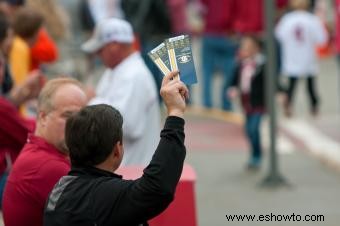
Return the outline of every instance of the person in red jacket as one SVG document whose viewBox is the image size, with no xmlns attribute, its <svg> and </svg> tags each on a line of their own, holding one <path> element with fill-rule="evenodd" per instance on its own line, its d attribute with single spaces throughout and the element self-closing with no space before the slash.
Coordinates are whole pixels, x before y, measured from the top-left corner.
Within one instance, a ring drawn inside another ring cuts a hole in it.
<svg viewBox="0 0 340 226">
<path fill-rule="evenodd" d="M 0 95 L 0 165 L 0 199 L 2 198 L 3 188 L 6 182 L 9 170 L 11 169 L 11 165 L 15 160 L 26 141 L 28 133 L 34 130 L 34 121 L 28 120 L 21 116 L 18 110 L 18 106 L 30 99 L 36 97 L 40 90 L 40 75 L 35 75 L 29 77 L 21 86 L 13 88 L 7 95 Z"/>
<path fill-rule="evenodd" d="M 222 109 L 229 111 L 232 111 L 232 104 L 229 99 L 225 94 L 226 90 L 229 88 L 233 73 L 237 48 L 237 43 L 233 36 L 235 31 L 234 24 L 237 15 L 235 9 L 236 0 L 201 0 L 203 8 L 203 16 L 205 23 L 202 39 L 202 56 L 201 54 L 202 64 L 203 87 L 202 98 L 204 107 L 209 108 L 213 108 L 212 93 L 212 83 L 214 75 L 217 69 L 223 74 L 223 86 L 221 94 Z"/>
<path fill-rule="evenodd" d="M 58 50 L 57 46 L 55 42 L 48 33 L 45 28 L 41 28 L 38 33 L 36 41 L 34 45 L 30 47 L 30 56 L 31 62 L 29 67 L 30 71 L 41 68 L 42 64 L 55 62 L 58 58 Z M 6 0 L 1 3 L 4 5 L 1 9 L 10 19 L 17 10 L 21 8 L 25 5 L 26 1 L 24 0 Z"/>
<path fill-rule="evenodd" d="M 39 92 L 41 87 L 40 85 L 41 75 L 37 74 L 38 75 L 31 76 L 21 85 L 14 88 L 6 95 L 0 95 L 0 165 L 0 199 L 2 198 L 3 188 L 7 180 L 8 172 L 10 171 L 12 163 L 13 163 L 20 152 L 26 141 L 28 133 L 34 130 L 35 125 L 34 121 L 23 118 L 18 111 L 18 106 L 30 99 L 36 97 Z"/>
<path fill-rule="evenodd" d="M 57 181 L 70 170 L 70 165 L 68 155 L 68 151 L 64 139 L 64 131 L 66 119 L 86 105 L 87 101 L 87 97 L 78 81 L 70 78 L 59 78 L 48 81 L 38 96 L 38 115 L 36 129 L 34 134 L 29 134 L 27 141 L 15 163 L 8 177 L 2 201 L 3 207 L 3 214 L 5 225 L 9 226 L 24 225 L 43 225 L 43 212 L 45 203 L 48 195 Z"/>
<path fill-rule="evenodd" d="M 251 0 L 253 1 L 245 0 L 237 0 L 235 3 L 236 18 L 234 22 L 234 27 L 236 32 L 241 34 L 252 35 L 256 35 L 261 36 L 264 31 L 265 27 L 264 14 L 265 13 L 264 9 L 264 5 L 265 1 L 263 0 Z M 284 11 L 288 6 L 288 0 L 276 0 L 276 17 L 278 18 L 282 15 Z"/>
</svg>

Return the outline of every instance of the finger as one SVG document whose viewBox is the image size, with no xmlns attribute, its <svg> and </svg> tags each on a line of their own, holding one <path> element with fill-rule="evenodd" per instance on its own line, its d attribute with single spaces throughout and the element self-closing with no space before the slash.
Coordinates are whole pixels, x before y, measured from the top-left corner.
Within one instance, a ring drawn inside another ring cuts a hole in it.
<svg viewBox="0 0 340 226">
<path fill-rule="evenodd" d="M 188 90 L 184 92 L 184 95 L 186 99 L 189 99 L 190 95 L 190 94 L 189 90 Z"/>
<path fill-rule="evenodd" d="M 170 81 L 174 80 L 174 79 L 177 75 L 178 77 L 179 71 L 173 71 L 164 76 L 163 80 L 162 81 L 162 86 L 167 85 Z"/>
<path fill-rule="evenodd" d="M 180 82 L 177 78 L 176 80 L 176 77 L 175 77 L 167 83 L 166 86 L 174 86 L 172 85 L 176 84 Z"/>
<path fill-rule="evenodd" d="M 185 100 L 187 95 L 186 94 L 185 90 L 180 90 L 180 93 L 183 99 Z"/>
<path fill-rule="evenodd" d="M 181 91 L 186 99 L 190 99 L 189 98 L 190 94 L 189 96 L 189 91 L 187 87 L 185 86 L 184 85 L 184 89 L 181 90 Z"/>
<path fill-rule="evenodd" d="M 173 86 L 177 88 L 178 89 L 186 89 L 187 91 L 187 88 L 185 84 L 181 81 L 177 80 L 173 80 L 175 81 L 171 81 L 169 84 L 169 87 L 172 87 Z"/>
<path fill-rule="evenodd" d="M 186 85 L 182 82 L 177 80 L 178 81 L 175 81 L 171 83 L 169 83 L 169 89 L 173 89 L 176 90 L 177 93 L 182 93 L 180 94 L 186 98 L 189 98 L 189 91 Z"/>
<path fill-rule="evenodd" d="M 179 87 L 180 90 L 184 90 L 185 93 L 189 93 L 189 91 L 187 87 L 183 82 L 179 81 L 179 85 L 180 89 Z"/>
</svg>

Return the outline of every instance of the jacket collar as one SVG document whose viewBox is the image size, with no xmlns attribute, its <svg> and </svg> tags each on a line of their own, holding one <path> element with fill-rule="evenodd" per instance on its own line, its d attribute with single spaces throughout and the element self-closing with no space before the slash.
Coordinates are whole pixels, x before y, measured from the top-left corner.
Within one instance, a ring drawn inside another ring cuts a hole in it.
<svg viewBox="0 0 340 226">
<path fill-rule="evenodd" d="M 69 173 L 69 175 L 78 176 L 85 176 L 102 177 L 102 176 L 105 177 L 122 178 L 122 176 L 108 171 L 102 170 L 98 168 L 94 167 L 78 167 L 72 166 L 71 170 Z"/>
<path fill-rule="evenodd" d="M 245 61 L 249 60 L 254 62 L 257 65 L 255 66 L 260 66 L 264 64 L 266 60 L 265 56 L 261 53 L 259 53 L 257 54 L 251 58 L 245 59 Z M 242 63 L 242 60 L 241 61 Z"/>
</svg>

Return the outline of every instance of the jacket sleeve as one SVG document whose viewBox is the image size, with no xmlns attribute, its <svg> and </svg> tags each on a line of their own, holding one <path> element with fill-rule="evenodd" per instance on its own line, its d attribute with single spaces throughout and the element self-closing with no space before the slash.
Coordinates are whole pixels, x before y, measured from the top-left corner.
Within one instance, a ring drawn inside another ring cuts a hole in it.
<svg viewBox="0 0 340 226">
<path fill-rule="evenodd" d="M 231 88 L 232 87 L 238 88 L 239 83 L 240 71 L 240 66 L 241 65 L 237 64 L 233 72 L 230 84 Z"/>
<path fill-rule="evenodd" d="M 161 139 L 152 160 L 145 170 L 142 177 L 134 181 L 120 181 L 118 185 L 116 181 L 112 183 L 108 189 L 109 184 L 103 186 L 96 191 L 97 194 L 107 193 L 108 195 L 100 200 L 96 200 L 98 208 L 103 208 L 103 202 L 106 202 L 109 207 L 105 208 L 112 210 L 111 214 L 107 222 L 118 225 L 130 225 L 139 224 L 148 220 L 159 214 L 166 209 L 173 199 L 175 191 L 181 175 L 186 152 L 184 144 L 184 119 L 176 117 L 168 117 L 165 124 L 164 128 L 161 133 Z M 113 204 L 111 199 L 107 197 L 113 197 L 117 201 Z"/>
</svg>

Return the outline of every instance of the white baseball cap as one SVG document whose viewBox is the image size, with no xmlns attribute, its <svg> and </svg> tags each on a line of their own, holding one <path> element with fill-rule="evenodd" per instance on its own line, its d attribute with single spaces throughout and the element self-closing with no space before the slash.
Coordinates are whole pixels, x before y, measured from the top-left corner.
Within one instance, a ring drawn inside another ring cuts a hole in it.
<svg viewBox="0 0 340 226">
<path fill-rule="evenodd" d="M 132 27 L 130 23 L 124 20 L 116 18 L 109 18 L 102 21 L 96 25 L 94 33 L 92 37 L 81 46 L 82 50 L 89 53 L 94 53 L 101 49 L 105 45 L 111 42 L 128 43 L 132 43 L 134 39 L 133 31 Z"/>
</svg>

